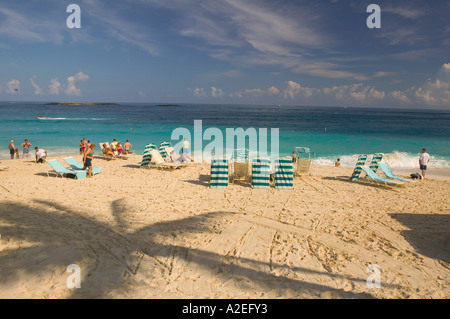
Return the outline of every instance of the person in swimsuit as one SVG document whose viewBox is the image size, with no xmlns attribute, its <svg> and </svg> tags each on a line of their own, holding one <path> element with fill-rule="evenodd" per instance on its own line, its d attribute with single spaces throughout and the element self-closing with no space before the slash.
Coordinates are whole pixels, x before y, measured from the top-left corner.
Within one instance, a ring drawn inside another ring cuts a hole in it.
<svg viewBox="0 0 450 319">
<path fill-rule="evenodd" d="M 15 151 L 14 140 L 11 140 L 10 145 L 9 143 L 8 147 L 10 151 L 10 153 L 11 159 L 15 159 L 14 158 Z"/>
<path fill-rule="evenodd" d="M 102 150 L 103 154 L 108 155 L 109 155 L 113 156 L 114 154 L 110 148 L 105 144 L 107 143 L 104 143 L 103 146 Z"/>
<path fill-rule="evenodd" d="M 125 151 L 122 146 L 120 142 L 117 142 L 116 148 L 116 152 L 117 151 L 119 155 L 121 155 L 125 153 Z"/>
<path fill-rule="evenodd" d="M 87 149 L 87 142 L 85 138 L 84 137 L 82 141 L 81 139 L 80 146 L 80 155 L 83 155 L 83 157 Z"/>
<path fill-rule="evenodd" d="M 23 151 L 22 158 L 29 157 L 29 148 L 32 144 L 26 139 L 25 138 L 25 142 L 21 144 L 21 145 L 23 149 Z"/>
<path fill-rule="evenodd" d="M 91 144 L 89 148 L 87 148 L 84 154 L 83 160 L 84 164 L 83 170 L 87 170 L 85 169 L 88 168 L 88 174 L 87 174 L 89 178 L 92 177 L 92 162 L 94 154 L 94 149 L 96 145 L 97 144 Z"/>
<path fill-rule="evenodd" d="M 126 143 L 124 144 L 125 154 L 130 154 L 134 152 L 132 151 L 131 150 L 132 146 L 130 142 L 128 141 L 130 140 L 126 140 Z"/>
</svg>

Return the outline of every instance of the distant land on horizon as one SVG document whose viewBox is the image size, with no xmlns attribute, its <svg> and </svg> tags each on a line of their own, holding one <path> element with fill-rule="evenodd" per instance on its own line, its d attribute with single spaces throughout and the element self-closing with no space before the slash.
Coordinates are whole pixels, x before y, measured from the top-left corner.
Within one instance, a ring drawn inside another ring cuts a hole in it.
<svg viewBox="0 0 450 319">
<path fill-rule="evenodd" d="M 84 102 L 51 102 L 53 103 L 48 103 L 45 105 L 119 105 L 121 104 L 115 103 L 102 103 Z"/>
</svg>

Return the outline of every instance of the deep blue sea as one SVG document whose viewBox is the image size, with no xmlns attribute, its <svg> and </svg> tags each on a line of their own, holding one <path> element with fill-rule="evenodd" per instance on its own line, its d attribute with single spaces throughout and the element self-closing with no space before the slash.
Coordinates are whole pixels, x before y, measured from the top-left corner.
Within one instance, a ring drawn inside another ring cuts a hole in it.
<svg viewBox="0 0 450 319">
<path fill-rule="evenodd" d="M 111 142 L 113 138 L 124 143 L 128 138 L 137 154 L 143 154 L 145 146 L 150 143 L 158 145 L 164 141 L 170 141 L 173 130 L 177 128 L 186 128 L 193 132 L 194 120 L 202 120 L 203 130 L 214 127 L 224 130 L 228 128 L 257 128 L 279 128 L 279 149 L 281 155 L 290 155 L 296 146 L 307 147 L 316 154 L 315 164 L 333 165 L 336 159 L 340 158 L 344 166 L 352 167 L 358 154 L 386 153 L 385 157 L 389 164 L 398 168 L 416 167 L 420 151 L 425 146 L 432 157 L 432 168 L 450 168 L 450 111 L 389 109 L 381 108 L 267 106 L 243 105 L 213 105 L 181 104 L 177 106 L 159 106 L 155 104 L 122 103 L 118 105 L 73 106 L 61 105 L 48 105 L 44 102 L 0 102 L 0 159 L 9 159 L 8 144 L 12 138 L 22 154 L 20 145 L 26 137 L 32 144 L 48 151 L 49 156 L 78 154 L 80 140 L 84 137 L 97 145 L 101 142 L 107 141 Z M 210 143 L 204 140 L 203 147 Z M 179 141 L 171 141 L 175 144 Z"/>
</svg>

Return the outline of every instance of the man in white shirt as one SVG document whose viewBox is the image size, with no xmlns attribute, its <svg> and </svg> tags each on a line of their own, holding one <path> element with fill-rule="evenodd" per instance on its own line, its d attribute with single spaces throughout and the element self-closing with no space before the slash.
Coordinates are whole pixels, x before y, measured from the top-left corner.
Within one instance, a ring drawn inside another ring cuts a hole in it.
<svg viewBox="0 0 450 319">
<path fill-rule="evenodd" d="M 47 152 L 44 150 L 37 147 L 35 147 L 36 163 L 44 163 L 45 161 L 47 156 Z"/>
<path fill-rule="evenodd" d="M 430 155 L 427 153 L 425 148 L 423 148 L 422 151 L 422 153 L 419 158 L 419 162 L 420 168 L 422 175 L 423 179 L 425 178 L 425 174 L 427 169 L 428 164 L 430 160 Z"/>
</svg>

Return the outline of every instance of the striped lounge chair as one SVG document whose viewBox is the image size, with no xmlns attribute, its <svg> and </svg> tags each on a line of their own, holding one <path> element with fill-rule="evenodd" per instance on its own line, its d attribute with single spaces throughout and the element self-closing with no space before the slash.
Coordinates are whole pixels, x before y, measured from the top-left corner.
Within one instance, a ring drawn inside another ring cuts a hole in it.
<svg viewBox="0 0 450 319">
<path fill-rule="evenodd" d="M 275 159 L 275 188 L 280 189 L 293 189 L 293 166 L 291 157 L 283 157 Z"/>
<path fill-rule="evenodd" d="M 252 163 L 252 189 L 263 189 L 270 188 L 270 159 L 266 157 L 256 157 L 258 158 L 253 158 Z"/>
<path fill-rule="evenodd" d="M 148 167 L 148 166 L 151 161 L 152 157 L 150 153 L 151 150 L 157 150 L 157 149 L 156 145 L 152 144 L 150 144 L 145 147 L 143 158 L 141 162 L 141 168 L 144 167 Z"/>
<path fill-rule="evenodd" d="M 227 158 L 213 158 L 211 161 L 211 172 L 210 187 L 213 188 L 226 188 L 228 187 L 229 179 L 228 166 L 228 162 Z"/>
<path fill-rule="evenodd" d="M 378 169 L 380 165 L 380 163 L 383 158 L 383 154 L 379 153 L 380 154 L 375 154 L 373 155 L 371 163 L 369 167 L 371 168 L 374 173 L 377 173 Z"/>
<path fill-rule="evenodd" d="M 365 155 L 359 155 L 355 168 L 350 179 L 351 181 L 355 181 L 359 178 L 362 171 L 362 167 L 364 167 L 366 163 L 367 159 L 368 156 L 364 154 Z"/>
</svg>

